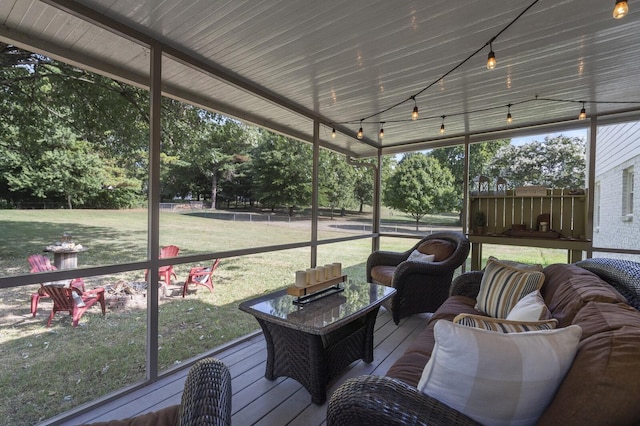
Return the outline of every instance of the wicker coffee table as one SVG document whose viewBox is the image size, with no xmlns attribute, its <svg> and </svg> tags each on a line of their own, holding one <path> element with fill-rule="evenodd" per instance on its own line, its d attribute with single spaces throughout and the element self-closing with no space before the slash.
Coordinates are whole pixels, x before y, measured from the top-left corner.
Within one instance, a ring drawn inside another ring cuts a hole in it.
<svg viewBox="0 0 640 426">
<path fill-rule="evenodd" d="M 265 376 L 269 381 L 281 376 L 293 378 L 304 386 L 310 393 L 314 404 L 323 404 L 326 400 L 326 390 L 328 382 L 353 361 L 360 359 L 367 363 L 373 362 L 373 335 L 375 322 L 380 305 L 395 293 L 395 289 L 380 285 L 365 283 L 343 283 L 344 291 L 320 298 L 303 306 L 294 304 L 295 297 L 287 294 L 284 290 L 256 298 L 240 304 L 240 309 L 255 316 L 263 331 L 267 345 L 267 362 Z"/>
</svg>

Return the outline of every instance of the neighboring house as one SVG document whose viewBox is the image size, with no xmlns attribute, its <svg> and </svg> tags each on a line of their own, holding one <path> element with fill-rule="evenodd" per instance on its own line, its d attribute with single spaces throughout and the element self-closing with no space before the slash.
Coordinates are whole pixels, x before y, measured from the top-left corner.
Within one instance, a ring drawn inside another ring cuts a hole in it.
<svg viewBox="0 0 640 426">
<path fill-rule="evenodd" d="M 640 168 L 640 122 L 627 122 L 599 127 L 596 140 L 596 157 L 594 199 L 594 224 L 593 243 L 594 247 L 602 247 L 624 249 L 640 249 L 640 197 L 634 195 L 634 188 L 638 188 Z M 611 257 L 619 257 L 607 254 Z"/>
</svg>

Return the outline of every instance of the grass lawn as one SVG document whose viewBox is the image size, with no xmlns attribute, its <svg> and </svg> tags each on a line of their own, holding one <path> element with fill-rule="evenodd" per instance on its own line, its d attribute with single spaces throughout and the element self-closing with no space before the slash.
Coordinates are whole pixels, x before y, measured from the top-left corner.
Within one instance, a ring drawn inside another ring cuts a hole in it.
<svg viewBox="0 0 640 426">
<path fill-rule="evenodd" d="M 0 361 L 4 367 L 0 375 L 0 417 L 13 425 L 30 425 L 145 378 L 146 301 L 138 296 L 126 306 L 110 306 L 104 319 L 96 306 L 84 314 L 78 327 L 72 329 L 70 316 L 58 313 L 50 328 L 46 328 L 46 319 L 51 308 L 51 299 L 41 299 L 38 315 L 33 319 L 29 313 L 29 297 L 39 286 L 31 285 L 15 288 L 0 289 Z M 310 248 L 302 248 L 222 260 L 213 278 L 215 289 L 213 295 L 204 287 L 193 287 L 185 299 L 176 293 L 160 300 L 159 351 L 159 368 L 163 370 L 257 329 L 258 325 L 254 318 L 237 308 L 242 300 L 291 285 L 295 271 L 309 266 Z M 1 210 L 0 227 L 4 237 L 0 243 L 0 276 L 12 276 L 30 273 L 26 258 L 59 239 L 63 232 L 71 232 L 75 241 L 89 248 L 79 256 L 79 267 L 125 263 L 144 260 L 146 256 L 147 232 L 147 210 L 121 211 L 79 210 Z M 238 222 L 210 218 L 206 214 L 162 213 L 160 224 L 161 245 L 174 244 L 180 247 L 180 254 L 193 254 L 305 241 L 310 239 L 309 222 Z M 340 261 L 351 278 L 364 279 L 366 260 L 371 248 L 371 240 L 364 239 L 318 246 L 318 264 Z M 485 255 L 546 264 L 567 261 L 564 252 L 544 249 L 486 246 Z M 110 286 L 118 282 L 144 283 L 144 271 L 130 271 L 119 275 L 84 277 L 87 287 Z M 414 240 L 403 238 L 383 238 L 381 247 L 386 250 L 404 250 L 415 244 Z M 321 227 L 319 234 L 321 239 L 353 235 L 346 226 Z M 194 264 L 175 264 L 178 279 L 171 288 L 177 290 Z M 435 223 L 451 219 L 432 219 Z"/>
</svg>

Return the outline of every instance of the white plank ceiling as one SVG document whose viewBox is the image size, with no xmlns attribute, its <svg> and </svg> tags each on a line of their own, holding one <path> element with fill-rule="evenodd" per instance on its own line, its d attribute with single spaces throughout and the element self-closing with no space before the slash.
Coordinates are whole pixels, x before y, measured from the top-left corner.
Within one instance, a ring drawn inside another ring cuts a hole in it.
<svg viewBox="0 0 640 426">
<path fill-rule="evenodd" d="M 321 121 L 320 135 L 323 145 L 356 157 L 372 156 L 380 146 L 387 153 L 409 144 L 436 145 L 465 135 L 498 134 L 554 123 L 579 124 L 577 117 L 583 103 L 589 117 L 607 117 L 615 113 L 636 112 L 640 107 L 640 80 L 634 75 L 640 66 L 640 2 L 630 1 L 630 14 L 621 20 L 612 19 L 613 0 L 542 0 L 534 1 L 492 0 L 447 1 L 331 0 L 1 0 L 0 5 L 0 40 L 55 57 L 144 87 L 148 83 L 150 42 L 161 42 L 164 49 L 163 76 L 165 94 L 310 142 L 313 134 L 313 118 Z M 486 70 L 487 42 L 503 31 L 492 43 L 498 64 L 495 70 Z M 415 94 L 421 117 L 415 122 L 410 119 Z M 363 118 L 364 140 L 354 138 Z M 514 123 L 505 123 L 509 103 Z M 385 139 L 377 137 L 383 121 Z M 338 129 L 338 138 L 331 138 L 331 127 Z M 529 10 L 510 26 L 511 22 L 532 4 Z M 443 120 L 446 128 L 444 136 L 439 131 Z"/>
</svg>

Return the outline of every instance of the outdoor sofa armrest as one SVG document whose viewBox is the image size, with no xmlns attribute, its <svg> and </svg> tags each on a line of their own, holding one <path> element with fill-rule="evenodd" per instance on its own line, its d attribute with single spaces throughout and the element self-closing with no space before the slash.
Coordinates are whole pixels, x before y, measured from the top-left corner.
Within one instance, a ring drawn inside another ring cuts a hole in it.
<svg viewBox="0 0 640 426">
<path fill-rule="evenodd" d="M 478 295 L 483 274 L 483 271 L 470 271 L 454 278 L 450 290 L 450 296 L 460 295 L 469 297 L 475 299 Z"/>
<path fill-rule="evenodd" d="M 365 424 L 369 426 L 398 425 L 478 425 L 478 423 L 454 409 L 398 380 L 382 376 L 362 376 L 345 381 L 333 394 L 329 402 L 327 412 L 327 426 L 349 426 Z"/>
</svg>

